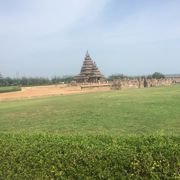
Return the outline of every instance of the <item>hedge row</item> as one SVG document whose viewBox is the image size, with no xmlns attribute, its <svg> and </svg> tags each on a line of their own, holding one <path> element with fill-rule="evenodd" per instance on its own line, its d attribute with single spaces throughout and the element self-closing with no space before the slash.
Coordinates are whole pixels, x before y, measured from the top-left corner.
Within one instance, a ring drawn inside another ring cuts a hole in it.
<svg viewBox="0 0 180 180">
<path fill-rule="evenodd" d="M 180 178 L 180 137 L 166 136 L 130 137 L 125 137 L 95 136 L 85 136 L 65 137 L 45 135 L 14 135 L 0 134 L 0 178 L 5 179 L 168 179 L 172 178 L 173 179 Z"/>
<path fill-rule="evenodd" d="M 5 87 L 0 87 L 0 93 L 11 92 L 17 91 L 21 91 L 21 87 L 17 86 L 9 86 Z"/>
</svg>

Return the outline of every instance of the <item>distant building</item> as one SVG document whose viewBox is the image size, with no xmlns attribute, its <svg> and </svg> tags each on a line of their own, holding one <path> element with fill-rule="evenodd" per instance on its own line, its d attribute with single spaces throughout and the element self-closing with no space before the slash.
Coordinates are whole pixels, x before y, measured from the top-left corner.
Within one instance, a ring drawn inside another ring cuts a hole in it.
<svg viewBox="0 0 180 180">
<path fill-rule="evenodd" d="M 81 82 L 79 83 L 86 82 L 98 82 L 105 81 L 105 77 L 102 75 L 97 66 L 95 62 L 94 63 L 90 56 L 88 52 L 89 51 L 87 51 L 84 62 L 83 61 L 83 66 L 82 66 L 80 74 L 74 77 L 74 80 L 77 82 Z"/>
</svg>

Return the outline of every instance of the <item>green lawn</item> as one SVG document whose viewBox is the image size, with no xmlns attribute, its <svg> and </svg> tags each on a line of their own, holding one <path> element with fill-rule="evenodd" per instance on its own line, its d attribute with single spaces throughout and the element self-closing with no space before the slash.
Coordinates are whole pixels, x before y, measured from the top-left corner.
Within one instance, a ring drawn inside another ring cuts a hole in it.
<svg viewBox="0 0 180 180">
<path fill-rule="evenodd" d="M 0 86 L 0 93 L 12 92 L 16 91 L 20 91 L 21 89 L 21 87 L 17 86 L 2 86 L 4 87 Z"/>
<path fill-rule="evenodd" d="M 78 134 L 82 135 L 91 134 L 126 135 L 133 135 L 150 134 L 160 132 L 166 134 L 180 135 L 180 86 L 173 86 L 169 87 L 165 87 L 144 89 L 135 89 L 119 91 L 103 92 L 88 94 L 53 97 L 37 99 L 5 102 L 0 102 L 0 132 L 11 133 L 48 133 L 62 135 L 71 135 Z"/>
</svg>

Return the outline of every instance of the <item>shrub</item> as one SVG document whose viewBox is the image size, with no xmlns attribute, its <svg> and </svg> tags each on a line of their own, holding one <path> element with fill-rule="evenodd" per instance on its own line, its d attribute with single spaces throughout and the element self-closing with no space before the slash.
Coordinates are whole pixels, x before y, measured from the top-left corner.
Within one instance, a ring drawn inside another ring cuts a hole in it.
<svg viewBox="0 0 180 180">
<path fill-rule="evenodd" d="M 165 78 L 165 75 L 159 72 L 156 72 L 152 74 L 152 78 L 156 79 L 160 79 Z"/>
<path fill-rule="evenodd" d="M 180 143 L 180 137 L 155 136 L 143 137 L 114 137 L 102 135 L 100 136 L 66 136 L 62 137 L 49 135 L 15 135 L 1 134 L 0 139 L 0 177 L 3 179 L 168 179 L 172 178 L 174 179 L 179 177 Z"/>
</svg>

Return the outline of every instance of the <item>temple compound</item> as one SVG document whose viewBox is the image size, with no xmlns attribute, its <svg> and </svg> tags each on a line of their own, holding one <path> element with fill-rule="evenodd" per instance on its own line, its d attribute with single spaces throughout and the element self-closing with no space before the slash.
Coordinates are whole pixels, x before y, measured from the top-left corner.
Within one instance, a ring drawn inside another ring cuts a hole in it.
<svg viewBox="0 0 180 180">
<path fill-rule="evenodd" d="M 82 66 L 80 74 L 74 77 L 74 80 L 79 83 L 86 83 L 86 82 L 90 83 L 94 83 L 101 82 L 105 81 L 105 77 L 102 75 L 97 66 L 95 62 L 94 63 L 90 56 L 88 52 L 89 51 L 87 51 L 83 64 L 83 66 Z"/>
</svg>

